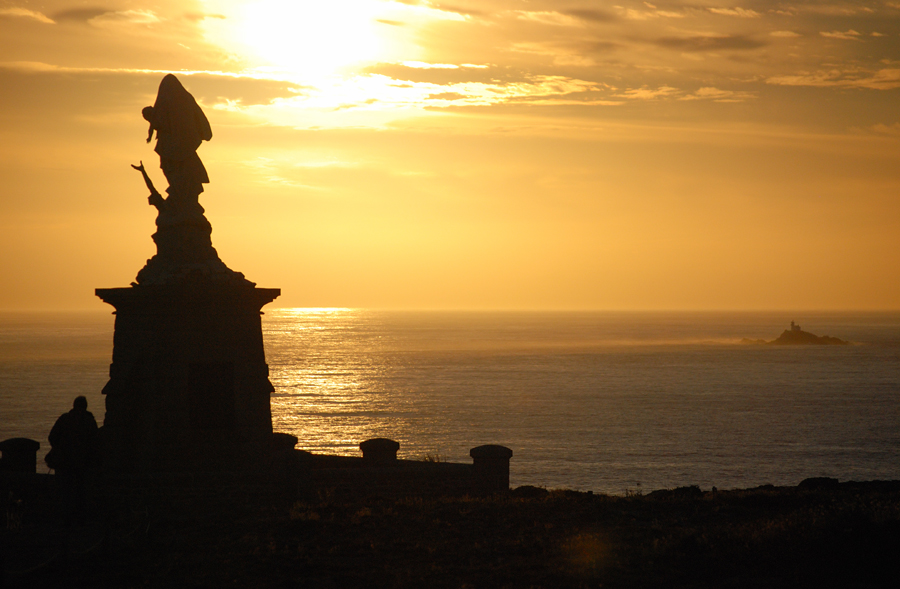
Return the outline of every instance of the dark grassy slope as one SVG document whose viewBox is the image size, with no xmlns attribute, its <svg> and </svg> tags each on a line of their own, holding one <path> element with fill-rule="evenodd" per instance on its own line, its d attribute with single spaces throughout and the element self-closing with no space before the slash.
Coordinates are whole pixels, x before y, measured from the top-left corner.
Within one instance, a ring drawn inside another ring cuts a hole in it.
<svg viewBox="0 0 900 589">
<path fill-rule="evenodd" d="M 656 492 L 645 496 L 615 497 L 522 488 L 506 496 L 487 498 L 336 499 L 326 493 L 300 501 L 283 499 L 264 507 L 218 500 L 186 507 L 158 502 L 110 521 L 108 540 L 88 554 L 58 559 L 29 575 L 8 575 L 9 586 L 160 587 L 736 587 L 900 587 L 900 483 L 874 482 L 787 488 L 768 487 L 712 493 L 693 488 Z"/>
</svg>

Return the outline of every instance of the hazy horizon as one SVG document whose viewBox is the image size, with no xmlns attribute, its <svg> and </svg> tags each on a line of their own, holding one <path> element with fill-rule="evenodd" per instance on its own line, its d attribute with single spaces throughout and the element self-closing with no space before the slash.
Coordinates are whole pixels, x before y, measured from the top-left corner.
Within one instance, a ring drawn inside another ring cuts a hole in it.
<svg viewBox="0 0 900 589">
<path fill-rule="evenodd" d="M 212 180 L 201 197 L 220 259 L 261 287 L 281 288 L 278 307 L 523 310 L 778 310 L 888 311 L 900 309 L 900 5 L 893 1 L 776 2 L 772 0 L 572 1 L 461 0 L 450 4 L 425 0 L 334 0 L 328 3 L 276 0 L 165 0 L 149 3 L 115 0 L 88 6 L 66 0 L 11 0 L 0 5 L 0 230 L 0 309 L 104 309 L 93 289 L 127 286 L 154 251 L 155 210 L 147 204 L 147 190 L 131 165 L 142 161 L 159 188 L 166 186 L 140 108 L 152 104 L 163 74 L 173 71 L 205 110 L 214 136 L 198 150 Z"/>
<path fill-rule="evenodd" d="M 819 315 L 887 314 L 900 313 L 900 309 L 880 308 L 867 309 L 859 308 L 854 309 L 826 308 L 813 309 L 795 308 L 761 308 L 757 309 L 749 308 L 608 308 L 565 308 L 505 307 L 501 308 L 473 307 L 375 307 L 279 306 L 270 304 L 262 308 L 263 314 L 270 311 L 320 311 L 324 312 L 341 311 L 356 311 L 402 313 L 545 313 L 675 314 L 792 314 L 799 323 L 804 316 Z M 115 314 L 113 308 L 103 303 L 104 307 L 38 308 L 0 308 L 0 314 L 12 315 L 43 314 Z"/>
</svg>

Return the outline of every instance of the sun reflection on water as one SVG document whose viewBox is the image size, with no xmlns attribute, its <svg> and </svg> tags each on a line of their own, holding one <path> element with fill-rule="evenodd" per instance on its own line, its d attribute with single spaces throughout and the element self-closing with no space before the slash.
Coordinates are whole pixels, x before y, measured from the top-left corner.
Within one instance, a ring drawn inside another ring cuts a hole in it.
<svg viewBox="0 0 900 589">
<path fill-rule="evenodd" d="M 274 430 L 292 433 L 301 440 L 298 447 L 319 452 L 345 454 L 358 453 L 358 443 L 366 439 L 381 436 L 399 438 L 402 418 L 385 397 L 385 380 L 387 369 L 379 344 L 380 336 L 371 333 L 365 311 L 340 308 L 316 308 L 312 309 L 287 309 L 270 312 L 264 325 L 264 332 L 269 353 L 270 379 L 276 390 L 271 402 Z"/>
<path fill-rule="evenodd" d="M 274 429 L 298 436 L 298 448 L 315 452 L 359 456 L 359 442 L 383 436 L 400 442 L 399 457 L 414 458 L 432 454 L 453 462 L 468 462 L 471 447 L 497 442 L 515 450 L 510 483 L 568 487 L 620 493 L 639 482 L 651 489 L 695 484 L 728 488 L 764 483 L 795 484 L 810 473 L 836 473 L 858 479 L 896 477 L 898 405 L 895 401 L 897 370 L 896 321 L 858 330 L 842 315 L 823 327 L 854 340 L 883 343 L 827 349 L 788 350 L 738 344 L 742 335 L 771 332 L 784 324 L 783 316 L 649 315 L 432 312 L 387 312 L 353 309 L 289 309 L 267 311 L 262 324 L 274 393 L 271 400 Z"/>
</svg>

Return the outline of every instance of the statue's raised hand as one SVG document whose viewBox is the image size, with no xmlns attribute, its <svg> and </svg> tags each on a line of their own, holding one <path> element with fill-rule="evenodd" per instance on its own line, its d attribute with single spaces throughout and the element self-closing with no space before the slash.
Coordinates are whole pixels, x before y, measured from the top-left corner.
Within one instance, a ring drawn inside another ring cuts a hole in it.
<svg viewBox="0 0 900 589">
<path fill-rule="evenodd" d="M 148 199 L 149 204 L 157 208 L 159 208 L 164 205 L 165 201 L 159 192 L 155 188 L 151 180 L 145 170 L 142 161 L 140 161 L 140 165 L 131 165 L 132 168 L 142 173 L 145 183 L 151 194 Z"/>
</svg>

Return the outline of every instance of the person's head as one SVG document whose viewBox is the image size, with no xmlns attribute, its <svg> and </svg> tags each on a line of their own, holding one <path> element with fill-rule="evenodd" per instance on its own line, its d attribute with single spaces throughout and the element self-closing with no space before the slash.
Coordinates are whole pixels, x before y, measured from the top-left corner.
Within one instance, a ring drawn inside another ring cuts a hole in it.
<svg viewBox="0 0 900 589">
<path fill-rule="evenodd" d="M 145 120 L 152 123 L 153 121 L 153 112 L 154 110 L 152 106 L 147 106 L 142 109 L 142 115 Z"/>
<path fill-rule="evenodd" d="M 86 411 L 88 406 L 87 400 L 85 396 L 79 396 L 75 398 L 73 404 L 73 408 L 78 411 Z"/>
</svg>

